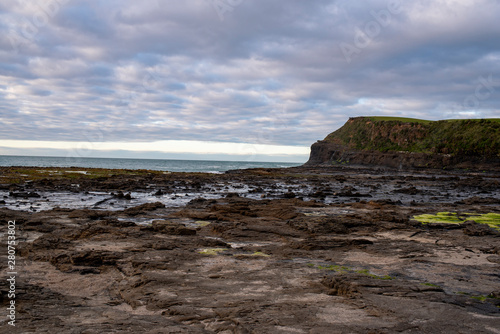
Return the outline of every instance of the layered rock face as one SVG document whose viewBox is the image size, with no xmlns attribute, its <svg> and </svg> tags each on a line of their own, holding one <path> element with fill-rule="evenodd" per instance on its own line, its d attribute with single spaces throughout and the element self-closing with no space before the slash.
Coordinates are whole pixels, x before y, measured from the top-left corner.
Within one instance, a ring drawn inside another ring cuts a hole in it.
<svg viewBox="0 0 500 334">
<path fill-rule="evenodd" d="M 500 122 L 496 120 L 463 120 L 441 121 L 436 122 L 416 120 L 381 119 L 374 117 L 359 117 L 351 119 L 340 129 L 330 134 L 323 140 L 312 145 L 310 157 L 305 166 L 346 165 L 360 165 L 379 166 L 395 168 L 404 168 L 475 169 L 500 170 Z"/>
</svg>

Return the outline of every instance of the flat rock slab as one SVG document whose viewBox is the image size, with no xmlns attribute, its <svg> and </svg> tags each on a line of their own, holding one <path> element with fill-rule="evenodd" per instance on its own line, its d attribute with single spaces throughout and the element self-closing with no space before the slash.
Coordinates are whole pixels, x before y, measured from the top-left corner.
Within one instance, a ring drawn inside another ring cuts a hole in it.
<svg viewBox="0 0 500 334">
<path fill-rule="evenodd" d="M 496 198 L 500 176 L 491 174 L 482 176 L 448 172 L 444 175 L 419 172 L 402 174 L 376 170 L 303 168 L 284 170 L 250 170 L 218 175 L 196 174 L 196 183 L 182 175 L 171 174 L 149 180 L 154 189 L 175 189 L 175 185 L 201 190 L 198 198 L 176 206 L 164 205 L 155 195 L 150 203 L 135 204 L 118 210 L 100 210 L 89 208 L 58 208 L 44 211 L 0 209 L 1 221 L 16 220 L 17 232 L 16 329 L 2 322 L 0 332 L 38 333 L 49 332 L 72 333 L 449 333 L 500 333 L 500 239 L 498 233 L 470 233 L 466 225 L 451 229 L 446 226 L 426 226 L 412 219 L 414 215 L 442 212 L 500 213 L 498 206 L 490 200 L 462 200 L 474 197 L 483 181 L 498 185 L 486 197 Z M 107 180 L 109 188 L 81 179 L 82 197 L 85 191 L 113 191 L 118 183 L 123 191 L 141 190 L 140 176 Z M 60 190 L 55 180 L 51 185 L 32 183 L 16 191 L 43 193 Z M 372 188 L 371 198 L 340 197 L 343 188 L 362 193 Z M 7 281 L 3 278 L 0 282 L 2 308 L 9 302 Z M 448 192 L 448 199 L 428 200 L 429 193 L 437 189 Z M 224 184 L 239 184 L 244 193 L 226 195 Z M 202 198 L 203 192 L 218 188 L 221 195 Z M 0 269 L 6 274 L 7 257 L 0 257 Z M 5 233 L 2 237 L 2 247 L 7 247 Z M 292 188 L 295 196 L 284 196 Z M 394 191 L 414 188 L 420 191 Z"/>
</svg>

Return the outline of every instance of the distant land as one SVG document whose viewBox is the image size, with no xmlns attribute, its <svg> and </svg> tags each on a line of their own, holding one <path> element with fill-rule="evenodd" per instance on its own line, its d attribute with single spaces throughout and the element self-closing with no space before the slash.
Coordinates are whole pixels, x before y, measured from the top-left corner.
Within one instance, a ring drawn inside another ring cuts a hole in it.
<svg viewBox="0 0 500 334">
<path fill-rule="evenodd" d="M 349 119 L 344 126 L 328 135 L 325 139 L 312 145 L 310 158 L 306 165 L 329 165 L 340 164 L 375 165 L 399 168 L 451 168 L 500 170 L 500 119 L 465 119 L 433 121 L 409 118 L 389 117 L 370 117 L 364 116 Z"/>
</svg>

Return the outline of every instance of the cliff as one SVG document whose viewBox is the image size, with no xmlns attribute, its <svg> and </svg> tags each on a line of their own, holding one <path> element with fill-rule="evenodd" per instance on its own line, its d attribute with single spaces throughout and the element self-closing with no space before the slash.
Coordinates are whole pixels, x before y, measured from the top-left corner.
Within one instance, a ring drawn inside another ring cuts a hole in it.
<svg viewBox="0 0 500 334">
<path fill-rule="evenodd" d="M 399 168 L 454 168 L 500 170 L 500 119 L 478 119 L 431 121 L 404 118 L 384 117 L 358 117 L 349 119 L 345 125 L 322 140 L 312 145 L 310 158 L 305 166 L 341 164 L 375 165 Z"/>
</svg>

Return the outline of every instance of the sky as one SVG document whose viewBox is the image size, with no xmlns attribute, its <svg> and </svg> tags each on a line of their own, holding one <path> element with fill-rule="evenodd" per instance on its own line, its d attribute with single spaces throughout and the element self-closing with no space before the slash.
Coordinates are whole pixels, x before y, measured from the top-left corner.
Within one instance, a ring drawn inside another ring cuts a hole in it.
<svg viewBox="0 0 500 334">
<path fill-rule="evenodd" d="M 417 0 L 413 1 L 281 0 L 3 0 L 0 4 L 0 155 L 21 155 L 125 157 L 306 162 L 310 145 L 342 126 L 350 117 L 371 115 L 412 117 L 433 120 L 456 118 L 500 118 L 500 0 Z"/>
</svg>

